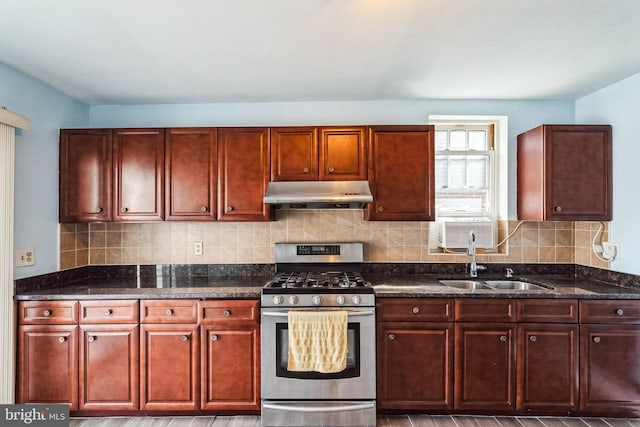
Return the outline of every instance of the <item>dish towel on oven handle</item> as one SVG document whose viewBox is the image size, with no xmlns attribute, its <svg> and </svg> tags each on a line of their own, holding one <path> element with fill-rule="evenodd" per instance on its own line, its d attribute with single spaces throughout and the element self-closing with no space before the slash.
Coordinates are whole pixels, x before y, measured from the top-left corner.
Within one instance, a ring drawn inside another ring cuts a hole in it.
<svg viewBox="0 0 640 427">
<path fill-rule="evenodd" d="M 348 343 L 347 344 L 348 312 L 343 310 L 327 311 L 288 311 L 289 350 L 288 357 L 288 371 L 314 371 L 322 373 L 334 373 L 343 371 L 346 367 Z"/>
</svg>

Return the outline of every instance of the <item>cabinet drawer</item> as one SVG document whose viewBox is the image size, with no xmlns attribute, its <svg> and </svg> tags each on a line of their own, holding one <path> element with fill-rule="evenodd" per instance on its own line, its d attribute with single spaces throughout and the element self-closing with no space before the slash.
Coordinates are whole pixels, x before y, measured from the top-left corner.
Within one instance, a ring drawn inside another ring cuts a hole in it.
<svg viewBox="0 0 640 427">
<path fill-rule="evenodd" d="M 577 300 L 563 300 L 541 299 L 525 299 L 521 300 L 517 300 L 517 315 L 518 321 L 523 322 L 550 323 L 554 322 L 571 323 L 577 323 L 578 319 L 578 304 Z"/>
<path fill-rule="evenodd" d="M 138 300 L 102 300 L 100 301 L 80 301 L 80 324 L 117 323 L 138 323 L 139 317 Z"/>
<path fill-rule="evenodd" d="M 640 324 L 640 302 L 631 300 L 594 300 L 590 301 L 580 301 L 580 319 L 581 323 L 613 323 Z"/>
<path fill-rule="evenodd" d="M 188 300 L 171 299 L 167 300 L 140 300 L 140 323 L 197 323 L 197 301 L 193 300 Z"/>
<path fill-rule="evenodd" d="M 507 299 L 481 299 L 455 299 L 455 321 L 501 322 L 516 322 L 516 304 L 515 300 Z"/>
<path fill-rule="evenodd" d="M 259 302 L 256 300 L 212 300 L 208 301 L 200 301 L 199 304 L 200 323 L 202 324 L 234 323 L 242 322 L 243 323 L 257 323 L 259 316 Z"/>
<path fill-rule="evenodd" d="M 414 321 L 419 322 L 432 321 L 452 321 L 451 299 L 425 298 L 386 298 L 381 300 L 377 305 L 378 311 L 378 318 L 382 321 Z"/>
<path fill-rule="evenodd" d="M 19 307 L 18 320 L 19 324 L 78 324 L 78 301 L 24 301 L 19 303 Z"/>
</svg>

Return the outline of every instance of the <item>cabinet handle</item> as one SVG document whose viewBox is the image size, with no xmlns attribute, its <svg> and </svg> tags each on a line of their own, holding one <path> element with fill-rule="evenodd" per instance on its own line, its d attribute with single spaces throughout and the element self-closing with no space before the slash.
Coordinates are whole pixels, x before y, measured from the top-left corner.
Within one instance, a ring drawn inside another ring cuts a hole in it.
<svg viewBox="0 0 640 427">
<path fill-rule="evenodd" d="M 412 313 L 415 314 L 419 314 L 420 310 L 420 308 L 416 306 L 415 305 L 412 309 Z"/>
<path fill-rule="evenodd" d="M 227 212 L 230 212 L 234 210 L 235 209 L 231 206 L 229 206 L 226 208 Z"/>
<path fill-rule="evenodd" d="M 537 336 L 533 335 L 529 337 L 529 340 L 532 342 L 536 342 L 537 340 Z"/>
<path fill-rule="evenodd" d="M 169 310 L 166 310 L 166 315 L 168 316 L 172 316 L 174 313 L 175 312 L 171 309 L 167 309 Z"/>
<path fill-rule="evenodd" d="M 113 310 L 110 309 L 106 309 L 104 313 L 107 316 L 109 316 L 113 314 Z"/>
<path fill-rule="evenodd" d="M 58 340 L 59 343 L 64 343 L 66 340 L 66 338 L 64 337 L 59 337 Z"/>
<path fill-rule="evenodd" d="M 597 336 L 593 337 L 593 342 L 596 343 L 600 343 L 601 341 L 601 337 Z"/>
<path fill-rule="evenodd" d="M 617 309 L 616 311 L 616 315 L 620 316 L 624 315 L 624 310 L 622 309 Z"/>
<path fill-rule="evenodd" d="M 125 213 L 128 212 L 129 209 L 127 207 L 123 207 L 122 209 L 121 207 L 121 212 Z"/>
<path fill-rule="evenodd" d="M 52 313 L 50 310 L 44 310 L 43 315 L 46 317 L 50 317 Z"/>
<path fill-rule="evenodd" d="M 381 206 L 378 207 L 378 212 L 383 212 L 384 210 L 385 209 Z"/>
<path fill-rule="evenodd" d="M 309 173 L 309 168 L 307 167 L 306 166 L 303 170 L 304 173 Z"/>
<path fill-rule="evenodd" d="M 102 207 L 98 207 L 97 210 L 98 213 L 102 213 L 103 212 L 103 208 Z"/>
<path fill-rule="evenodd" d="M 206 206 L 204 206 L 200 209 L 202 213 L 207 212 L 208 208 Z"/>
<path fill-rule="evenodd" d="M 328 169 L 329 173 L 332 173 L 336 170 L 332 167 L 329 167 Z"/>
<path fill-rule="evenodd" d="M 505 335 L 501 335 L 499 338 L 500 341 L 502 342 L 506 342 L 508 339 L 509 338 Z"/>
<path fill-rule="evenodd" d="M 554 206 L 554 211 L 557 212 L 562 212 L 562 207 L 560 206 L 556 206 L 555 208 Z"/>
<path fill-rule="evenodd" d="M 389 334 L 388 335 L 388 339 L 392 341 L 395 340 L 395 334 L 391 333 Z"/>
<path fill-rule="evenodd" d="M 187 342 L 189 339 L 190 338 L 186 335 L 183 335 L 181 338 L 181 339 L 183 342 Z"/>
<path fill-rule="evenodd" d="M 212 335 L 211 338 L 212 341 L 217 341 L 219 337 L 216 335 Z"/>
<path fill-rule="evenodd" d="M 88 339 L 89 342 L 93 342 L 95 341 L 95 337 L 93 336 L 89 336 Z"/>
<path fill-rule="evenodd" d="M 229 317 L 231 314 L 232 313 L 228 310 L 225 310 L 223 313 L 224 317 Z"/>
</svg>

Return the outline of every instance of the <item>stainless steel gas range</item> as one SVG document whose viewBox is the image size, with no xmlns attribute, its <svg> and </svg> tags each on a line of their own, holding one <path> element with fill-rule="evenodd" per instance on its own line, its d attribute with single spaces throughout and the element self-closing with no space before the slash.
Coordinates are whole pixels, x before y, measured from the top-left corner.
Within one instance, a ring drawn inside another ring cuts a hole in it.
<svg viewBox="0 0 640 427">
<path fill-rule="evenodd" d="M 261 302 L 261 360 L 262 426 L 376 426 L 375 297 L 371 284 L 366 281 L 358 271 L 363 261 L 363 243 L 329 243 L 325 244 L 279 243 L 276 247 L 276 276 L 266 284 L 262 291 Z M 347 311 L 347 357 L 346 368 L 339 372 L 294 371 L 288 369 L 289 336 L 288 312 L 301 311 Z"/>
</svg>

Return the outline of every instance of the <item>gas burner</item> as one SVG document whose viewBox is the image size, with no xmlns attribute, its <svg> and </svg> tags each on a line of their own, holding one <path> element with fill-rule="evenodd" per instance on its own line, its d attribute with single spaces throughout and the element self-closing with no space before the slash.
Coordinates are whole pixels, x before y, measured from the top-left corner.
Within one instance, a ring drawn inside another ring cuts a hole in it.
<svg viewBox="0 0 640 427">
<path fill-rule="evenodd" d="M 265 289 L 278 289 L 283 291 L 292 290 L 299 291 L 310 290 L 332 292 L 339 292 L 343 290 L 351 290 L 359 288 L 365 289 L 371 287 L 371 284 L 365 281 L 359 273 L 355 272 L 288 272 L 286 273 L 277 273 L 276 276 L 265 285 Z"/>
</svg>

